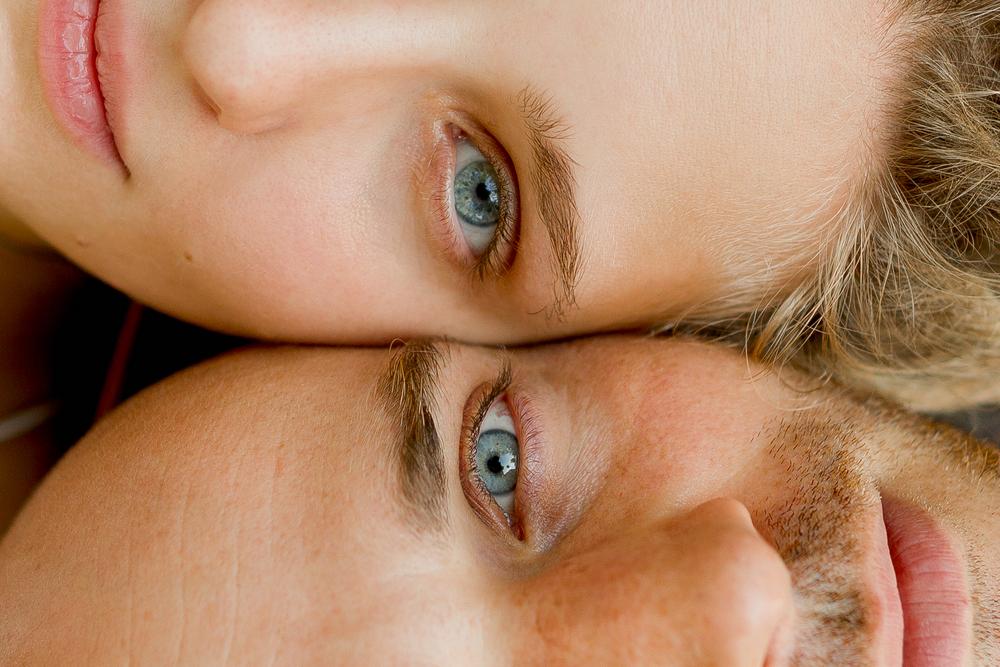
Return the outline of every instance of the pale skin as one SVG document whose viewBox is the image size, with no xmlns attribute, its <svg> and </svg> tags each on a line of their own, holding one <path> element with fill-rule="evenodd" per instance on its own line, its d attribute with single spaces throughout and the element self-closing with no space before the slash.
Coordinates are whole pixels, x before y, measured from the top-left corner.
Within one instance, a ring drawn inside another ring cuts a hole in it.
<svg viewBox="0 0 1000 667">
<path fill-rule="evenodd" d="M 884 2 L 873 0 L 683 2 L 313 2 L 306 0 L 103 0 L 101 19 L 125 37 L 102 44 L 106 60 L 125 63 L 105 91 L 126 173 L 83 152 L 58 126 L 44 99 L 38 57 L 39 0 L 15 0 L 0 7 L 0 80 L 6 131 L 0 135 L 0 232 L 14 240 L 54 248 L 77 264 L 147 304 L 211 328 L 280 340 L 370 343 L 417 335 L 438 335 L 491 344 L 530 341 L 600 330 L 657 325 L 725 302 L 739 285 L 752 285 L 738 307 L 744 309 L 804 278 L 808 261 L 827 238 L 827 227 L 876 142 L 885 39 Z M 462 130 L 482 153 L 497 153 L 516 184 L 517 222 L 499 269 L 478 278 L 452 202 L 454 179 L 431 157 L 445 126 Z M 534 124 L 567 169 L 548 188 L 571 194 L 576 205 L 556 207 L 576 226 L 576 262 L 558 263 L 552 241 L 570 238 L 565 229 L 548 232 L 541 153 L 528 128 Z"/>
<path fill-rule="evenodd" d="M 378 386 L 397 350 L 272 349 L 240 352 L 192 370 L 149 390 L 103 422 L 53 471 L 0 546 L 0 655 L 15 663 L 350 664 L 571 664 L 764 665 L 899 664 L 899 649 L 877 643 L 888 620 L 865 553 L 880 536 L 869 524 L 882 494 L 924 507 L 944 527 L 969 570 L 968 634 L 956 665 L 994 664 L 1000 653 L 997 608 L 1000 485 L 997 452 L 876 404 L 862 405 L 832 390 L 801 394 L 772 373 L 748 366 L 737 354 L 691 342 L 609 338 L 510 352 L 511 385 L 506 391 L 531 418 L 532 455 L 524 436 L 517 491 L 523 540 L 481 511 L 459 472 L 464 414 L 479 385 L 491 382 L 505 358 L 492 350 L 451 345 L 435 348 L 442 355 L 433 410 L 444 473 L 442 504 L 433 517 L 402 497 L 395 456 L 399 435 Z M 832 598 L 852 606 L 830 619 L 822 614 Z"/>
</svg>

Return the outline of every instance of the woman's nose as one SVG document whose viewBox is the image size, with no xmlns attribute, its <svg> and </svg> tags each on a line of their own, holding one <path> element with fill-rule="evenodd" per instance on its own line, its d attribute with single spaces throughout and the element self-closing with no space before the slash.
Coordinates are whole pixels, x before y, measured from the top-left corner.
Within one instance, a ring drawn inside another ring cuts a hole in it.
<svg viewBox="0 0 1000 667">
<path fill-rule="evenodd" d="M 277 0 L 203 0 L 192 16 L 182 37 L 182 54 L 189 71 L 226 128 L 239 133 L 252 134 L 279 127 L 321 105 L 335 104 L 349 96 L 357 99 L 381 87 L 409 78 L 421 71 L 438 74 L 460 62 L 456 52 L 469 41 L 473 2 L 417 2 Z"/>
<path fill-rule="evenodd" d="M 732 667 L 787 664 L 794 617 L 790 576 L 781 558 L 755 530 L 746 507 L 734 500 L 720 499 L 702 505 L 681 518 L 622 536 L 561 565 L 547 577 L 546 585 L 532 592 L 535 607 L 533 627 L 537 629 L 536 641 L 525 642 L 534 656 L 544 655 L 559 662 L 567 657 L 566 651 L 580 651 L 572 656 L 598 664 L 721 665 Z"/>
</svg>

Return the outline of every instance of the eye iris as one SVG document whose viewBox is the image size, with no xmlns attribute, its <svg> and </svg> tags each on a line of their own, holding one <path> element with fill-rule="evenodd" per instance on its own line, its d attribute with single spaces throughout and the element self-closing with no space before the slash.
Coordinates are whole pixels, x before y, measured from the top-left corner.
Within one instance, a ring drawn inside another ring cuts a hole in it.
<svg viewBox="0 0 1000 667">
<path fill-rule="evenodd" d="M 489 492 L 495 495 L 510 493 L 516 487 L 518 458 L 518 443 L 516 437 L 507 431 L 499 430 L 491 430 L 481 433 L 477 441 L 477 449 L 476 454 L 478 474 Z"/>
<path fill-rule="evenodd" d="M 500 215 L 500 196 L 497 175 L 491 164 L 486 161 L 477 161 L 466 166 L 457 175 L 455 181 L 455 194 L 456 210 L 465 222 L 474 226 L 489 227 L 496 225 Z"/>
</svg>

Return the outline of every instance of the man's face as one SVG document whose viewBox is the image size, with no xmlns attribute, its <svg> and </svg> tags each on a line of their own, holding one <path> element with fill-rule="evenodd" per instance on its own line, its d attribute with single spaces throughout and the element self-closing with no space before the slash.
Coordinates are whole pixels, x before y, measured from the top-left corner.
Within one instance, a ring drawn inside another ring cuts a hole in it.
<svg viewBox="0 0 1000 667">
<path fill-rule="evenodd" d="M 46 661 L 89 653 L 97 662 L 180 663 L 524 664 L 813 665 L 848 664 L 995 664 L 1000 655 L 1000 543 L 998 453 L 878 405 L 861 405 L 829 390 L 803 393 L 727 351 L 692 342 L 607 338 L 505 353 L 465 346 L 412 344 L 392 350 L 271 349 L 241 352 L 185 373 L 147 392 L 101 424 L 50 476 L 0 547 L 1 644 L 17 659 Z"/>
<path fill-rule="evenodd" d="M 705 303 L 730 305 L 739 286 L 741 310 L 804 270 L 878 144 L 871 125 L 881 112 L 882 50 L 891 45 L 881 2 L 870 0 L 670 2 L 409 0 L 405 2 L 284 0 L 5 0 L 0 6 L 0 117 L 0 219 L 17 219 L 81 266 L 146 303 L 207 326 L 275 339 L 368 343 L 415 335 L 443 335 L 480 342 L 509 343 L 674 320 Z"/>
</svg>

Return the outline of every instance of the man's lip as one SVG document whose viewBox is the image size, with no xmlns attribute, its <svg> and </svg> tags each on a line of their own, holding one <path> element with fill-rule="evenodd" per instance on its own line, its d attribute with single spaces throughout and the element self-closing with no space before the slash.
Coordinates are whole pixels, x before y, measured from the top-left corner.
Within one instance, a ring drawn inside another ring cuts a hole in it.
<svg viewBox="0 0 1000 667">
<path fill-rule="evenodd" d="M 894 569 L 902 607 L 904 628 L 903 645 L 903 664 L 907 667 L 946 667 L 963 664 L 968 651 L 971 635 L 971 600 L 962 564 L 947 535 L 926 512 L 910 504 L 888 497 L 883 497 L 883 513 L 890 555 Z"/>
<path fill-rule="evenodd" d="M 863 566 L 870 593 L 868 608 L 870 617 L 873 623 L 874 639 L 871 656 L 872 664 L 883 665 L 900 665 L 903 659 L 902 646 L 904 635 L 904 617 L 895 572 L 889 551 L 887 531 L 882 515 L 881 507 L 876 504 L 871 515 L 866 518 L 871 522 L 869 535 L 874 542 L 867 553 Z"/>
<path fill-rule="evenodd" d="M 39 67 L 46 98 L 58 122 L 78 146 L 94 156 L 127 172 L 110 122 L 105 91 L 113 87 L 119 69 L 120 59 L 100 56 L 97 43 L 107 47 L 114 36 L 114 31 L 98 28 L 102 0 L 49 0 L 42 5 L 39 26 Z"/>
</svg>

